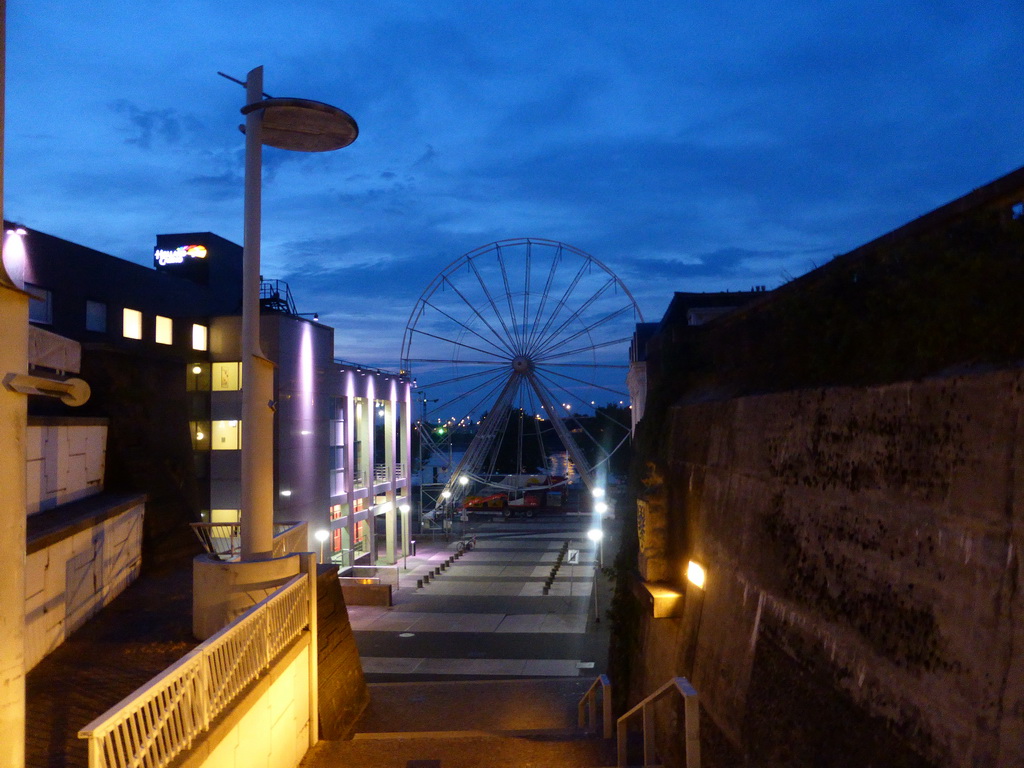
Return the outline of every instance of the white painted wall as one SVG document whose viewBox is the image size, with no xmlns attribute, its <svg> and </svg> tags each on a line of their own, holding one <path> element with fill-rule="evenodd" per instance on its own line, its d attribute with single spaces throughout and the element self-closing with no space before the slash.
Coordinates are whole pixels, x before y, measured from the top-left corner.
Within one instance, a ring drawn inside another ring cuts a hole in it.
<svg viewBox="0 0 1024 768">
<path fill-rule="evenodd" d="M 106 605 L 136 578 L 140 570 L 144 505 L 140 503 L 113 517 L 28 555 L 26 560 L 25 641 L 25 669 L 31 669 L 47 654 L 56 648 L 76 629 Z"/>
<path fill-rule="evenodd" d="M 190 751 L 180 768 L 297 768 L 309 747 L 309 673 L 310 642 L 308 633 L 272 667 L 268 676 L 260 680 L 249 693 L 233 706 L 223 721 Z"/>
<path fill-rule="evenodd" d="M 35 425 L 29 424 L 26 436 L 26 508 L 29 515 L 103 491 L 107 429 L 105 425 L 92 424 L 86 425 Z"/>
</svg>

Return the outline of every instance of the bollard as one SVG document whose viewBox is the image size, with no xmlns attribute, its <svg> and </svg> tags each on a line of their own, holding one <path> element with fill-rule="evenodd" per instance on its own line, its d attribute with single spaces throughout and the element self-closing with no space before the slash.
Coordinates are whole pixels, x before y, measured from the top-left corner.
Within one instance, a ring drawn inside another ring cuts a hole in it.
<svg viewBox="0 0 1024 768">
<path fill-rule="evenodd" d="M 441 570 L 440 566 L 434 568 L 434 572 L 435 576 L 439 576 L 441 572 Z"/>
<path fill-rule="evenodd" d="M 425 574 L 422 580 L 424 584 L 429 584 L 431 578 L 430 574 Z"/>
<path fill-rule="evenodd" d="M 544 595 L 548 595 L 550 590 L 550 587 L 546 584 L 543 588 L 543 593 Z"/>
<path fill-rule="evenodd" d="M 423 586 L 424 582 L 422 578 L 421 579 L 417 579 L 417 589 L 419 589 L 423 588 Z"/>
</svg>

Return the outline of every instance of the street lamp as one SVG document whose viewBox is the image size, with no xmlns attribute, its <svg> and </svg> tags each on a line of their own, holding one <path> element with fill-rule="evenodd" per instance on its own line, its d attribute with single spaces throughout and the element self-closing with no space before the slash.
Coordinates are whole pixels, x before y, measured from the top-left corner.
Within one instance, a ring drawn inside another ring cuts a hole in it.
<svg viewBox="0 0 1024 768">
<path fill-rule="evenodd" d="M 323 550 L 324 544 L 330 536 L 329 532 L 325 529 L 321 529 L 315 532 L 315 537 L 319 544 L 319 559 L 321 564 L 323 564 Z"/>
<path fill-rule="evenodd" d="M 354 118 L 336 107 L 307 99 L 265 97 L 263 90 L 263 69 L 260 65 L 249 72 L 244 83 L 220 72 L 225 77 L 246 87 L 246 103 L 241 111 L 245 117 L 245 160 L 242 315 L 242 362 L 243 366 L 242 417 L 244 425 L 241 449 L 241 559 L 245 561 L 270 559 L 273 555 L 273 415 L 275 409 L 273 386 L 274 365 L 263 355 L 259 340 L 262 145 L 302 152 L 320 152 L 340 149 L 352 143 L 359 134 Z"/>
<path fill-rule="evenodd" d="M 593 542 L 599 546 L 599 559 L 600 567 L 603 567 L 603 531 L 599 528 L 593 528 L 588 531 L 587 537 Z"/>
</svg>

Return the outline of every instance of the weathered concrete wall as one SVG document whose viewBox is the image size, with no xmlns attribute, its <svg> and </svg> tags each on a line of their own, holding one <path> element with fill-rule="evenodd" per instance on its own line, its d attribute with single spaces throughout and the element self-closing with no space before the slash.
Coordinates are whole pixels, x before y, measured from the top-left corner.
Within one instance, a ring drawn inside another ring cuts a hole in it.
<svg viewBox="0 0 1024 768">
<path fill-rule="evenodd" d="M 688 674 L 698 689 L 711 724 L 752 765 L 1006 766 L 1024 763 L 1024 600 L 1017 587 L 1022 577 L 1019 553 L 1024 542 L 1024 373 L 1014 370 L 867 388 L 815 389 L 673 407 L 663 491 L 669 509 L 667 543 L 668 580 L 681 585 L 687 559 L 699 560 L 708 570 L 706 591 L 689 590 L 683 618 L 647 620 L 642 632 L 644 671 L 633 683 L 637 693 L 650 691 L 674 674 Z"/>
</svg>

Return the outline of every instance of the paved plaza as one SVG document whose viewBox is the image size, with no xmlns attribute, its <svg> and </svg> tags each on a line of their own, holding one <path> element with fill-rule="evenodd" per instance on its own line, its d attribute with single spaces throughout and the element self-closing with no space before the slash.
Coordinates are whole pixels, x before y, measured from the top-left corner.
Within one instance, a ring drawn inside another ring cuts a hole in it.
<svg viewBox="0 0 1024 768">
<path fill-rule="evenodd" d="M 496 677 L 592 677 L 603 671 L 606 663 L 608 580 L 598 568 L 600 551 L 586 536 L 591 524 L 590 516 L 561 516 L 471 521 L 447 543 L 442 536 L 419 535 L 415 556 L 399 562 L 399 588 L 393 592 L 394 606 L 387 607 L 349 605 L 349 613 L 368 681 L 445 680 Z M 475 545 L 437 574 L 436 569 L 455 554 L 458 541 L 476 536 Z M 565 556 L 546 594 L 544 584 L 566 543 L 574 561 Z M 614 521 L 606 521 L 606 548 L 614 545 L 616 531 Z M 416 585 L 429 574 L 429 584 Z"/>
</svg>

